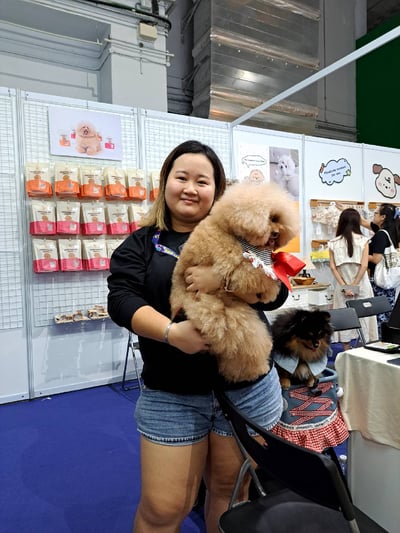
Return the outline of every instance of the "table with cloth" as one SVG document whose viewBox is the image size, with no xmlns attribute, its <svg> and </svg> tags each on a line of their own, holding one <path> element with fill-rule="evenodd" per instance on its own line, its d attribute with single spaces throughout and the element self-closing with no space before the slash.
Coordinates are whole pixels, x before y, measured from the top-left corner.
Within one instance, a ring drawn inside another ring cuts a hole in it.
<svg viewBox="0 0 400 533">
<path fill-rule="evenodd" d="M 348 455 L 348 472 L 349 484 L 355 504 L 391 533 L 400 532 L 399 519 L 400 491 L 400 367 L 386 362 L 400 356 L 400 354 L 390 354 L 374 351 L 361 347 L 338 354 L 335 365 L 338 376 L 339 385 L 343 388 L 344 394 L 340 401 L 342 413 L 350 432 Z"/>
</svg>

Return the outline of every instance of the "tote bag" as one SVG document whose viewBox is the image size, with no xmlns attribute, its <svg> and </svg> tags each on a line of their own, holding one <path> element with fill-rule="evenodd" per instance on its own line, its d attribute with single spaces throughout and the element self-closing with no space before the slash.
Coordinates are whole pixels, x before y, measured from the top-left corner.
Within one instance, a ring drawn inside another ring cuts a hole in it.
<svg viewBox="0 0 400 533">
<path fill-rule="evenodd" d="M 387 231 L 385 230 L 379 230 L 385 232 L 389 239 L 390 245 L 389 247 L 385 248 L 382 260 L 375 266 L 374 277 L 374 281 L 377 286 L 385 290 L 400 287 L 400 250 L 395 248 Z"/>
</svg>

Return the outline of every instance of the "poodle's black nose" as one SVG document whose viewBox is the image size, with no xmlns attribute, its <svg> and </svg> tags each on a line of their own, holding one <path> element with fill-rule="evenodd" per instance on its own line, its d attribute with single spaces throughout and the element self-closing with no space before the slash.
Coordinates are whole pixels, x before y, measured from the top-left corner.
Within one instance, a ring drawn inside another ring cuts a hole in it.
<svg viewBox="0 0 400 533">
<path fill-rule="evenodd" d="M 270 237 L 275 239 L 279 237 L 279 232 L 277 231 L 273 231 L 272 233 L 271 231 Z"/>
</svg>

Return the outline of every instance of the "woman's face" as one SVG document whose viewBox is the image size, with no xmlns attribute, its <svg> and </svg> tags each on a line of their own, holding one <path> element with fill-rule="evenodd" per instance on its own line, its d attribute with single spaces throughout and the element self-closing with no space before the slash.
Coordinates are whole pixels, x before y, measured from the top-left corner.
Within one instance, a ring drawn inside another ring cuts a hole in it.
<svg viewBox="0 0 400 533">
<path fill-rule="evenodd" d="M 376 208 L 374 214 L 373 218 L 373 222 L 379 226 L 379 227 L 383 225 L 385 218 L 386 218 L 385 215 L 381 215 L 378 208 Z"/>
<path fill-rule="evenodd" d="M 199 221 L 201 221 L 209 212 L 214 201 L 215 193 L 215 183 L 213 166 L 207 157 L 203 154 L 199 154 L 188 153 L 180 156 L 175 160 L 170 172 L 167 177 L 165 192 L 165 200 L 170 212 L 172 228 L 177 231 L 191 231 Z"/>
</svg>

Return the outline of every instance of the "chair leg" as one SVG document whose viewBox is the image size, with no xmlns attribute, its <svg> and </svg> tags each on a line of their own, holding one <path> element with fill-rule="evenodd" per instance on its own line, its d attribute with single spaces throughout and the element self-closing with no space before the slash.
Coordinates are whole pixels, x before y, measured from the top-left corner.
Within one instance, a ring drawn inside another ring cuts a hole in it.
<svg viewBox="0 0 400 533">
<path fill-rule="evenodd" d="M 124 365 L 121 388 L 125 391 L 127 391 L 139 388 L 142 391 L 142 384 L 138 366 L 136 357 L 135 350 L 137 346 L 132 340 L 132 334 L 133 333 L 129 332 L 125 358 Z M 127 380 L 126 379 L 127 366 L 130 352 L 132 353 L 136 377 L 137 384 L 128 386 L 126 384 Z"/>
</svg>

